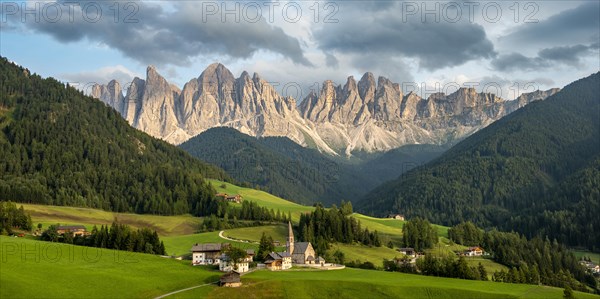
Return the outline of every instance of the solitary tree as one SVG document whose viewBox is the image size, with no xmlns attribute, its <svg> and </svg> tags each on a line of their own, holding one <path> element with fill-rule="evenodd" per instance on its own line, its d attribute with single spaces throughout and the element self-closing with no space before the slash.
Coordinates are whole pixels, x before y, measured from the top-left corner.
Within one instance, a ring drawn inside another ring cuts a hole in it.
<svg viewBox="0 0 600 299">
<path fill-rule="evenodd" d="M 275 250 L 275 246 L 273 244 L 273 240 L 271 236 L 267 236 L 263 231 L 261 238 L 258 251 L 257 254 L 257 259 L 261 261 L 265 260 L 267 255 Z"/>
</svg>

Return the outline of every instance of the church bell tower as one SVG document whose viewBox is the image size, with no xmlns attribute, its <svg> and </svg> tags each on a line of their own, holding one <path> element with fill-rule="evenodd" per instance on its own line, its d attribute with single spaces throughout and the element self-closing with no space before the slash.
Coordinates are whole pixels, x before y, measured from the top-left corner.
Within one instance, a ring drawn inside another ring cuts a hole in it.
<svg viewBox="0 0 600 299">
<path fill-rule="evenodd" d="M 288 222 L 288 236 L 286 244 L 287 250 L 290 255 L 292 255 L 294 251 L 294 237 L 291 222 Z"/>
</svg>

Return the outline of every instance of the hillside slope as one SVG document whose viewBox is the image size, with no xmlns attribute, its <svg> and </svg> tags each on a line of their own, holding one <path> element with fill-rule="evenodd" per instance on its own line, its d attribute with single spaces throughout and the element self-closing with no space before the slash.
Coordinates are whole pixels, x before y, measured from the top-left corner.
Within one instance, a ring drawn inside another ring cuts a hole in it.
<svg viewBox="0 0 600 299">
<path fill-rule="evenodd" d="M 197 215 L 209 213 L 217 207 L 213 198 L 214 189 L 204 180 L 205 176 L 224 179 L 229 178 L 221 169 L 202 163 L 181 150 L 131 127 L 113 109 L 73 88 L 51 78 L 45 79 L 11 63 L 6 58 L 0 58 L 0 199 L 32 203 L 102 208 L 111 211 L 163 214 L 193 213 Z"/>
<path fill-rule="evenodd" d="M 258 186 L 269 192 L 298 203 L 309 204 L 315 202 L 322 202 L 326 204 L 339 204 L 342 200 L 353 201 L 387 180 L 393 179 L 412 167 L 428 161 L 441 154 L 446 148 L 434 145 L 412 145 L 393 150 L 381 155 L 365 154 L 366 160 L 359 163 L 353 163 L 343 158 L 333 160 L 314 149 L 302 147 L 286 137 L 273 137 L 257 138 L 243 134 L 232 128 L 221 127 L 210 129 L 180 145 L 180 147 L 199 159 L 215 164 L 222 168 L 236 180 L 249 183 L 253 186 Z"/>
<path fill-rule="evenodd" d="M 600 72 L 569 85 L 560 92 L 543 101 L 533 103 L 500 120 L 463 141 L 432 162 L 378 188 L 362 199 L 358 207 L 361 211 L 373 214 L 383 214 L 389 212 L 400 212 L 410 217 L 419 216 L 426 217 L 432 222 L 450 225 L 466 220 L 471 220 L 483 226 L 498 226 L 507 230 L 516 229 L 531 236 L 541 233 L 566 244 L 584 246 L 597 249 L 600 239 L 596 229 L 600 226 L 599 208 L 600 188 Z"/>
</svg>

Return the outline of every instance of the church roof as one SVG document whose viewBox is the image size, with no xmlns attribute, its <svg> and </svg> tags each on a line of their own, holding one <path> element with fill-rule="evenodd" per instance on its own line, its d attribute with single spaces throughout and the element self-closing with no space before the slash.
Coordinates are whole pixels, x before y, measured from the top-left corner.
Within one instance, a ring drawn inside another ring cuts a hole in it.
<svg viewBox="0 0 600 299">
<path fill-rule="evenodd" d="M 310 244 L 310 242 L 297 242 L 295 243 L 294 244 L 294 249 L 293 254 L 304 254 L 307 250 L 309 246 L 313 247 Z"/>
</svg>

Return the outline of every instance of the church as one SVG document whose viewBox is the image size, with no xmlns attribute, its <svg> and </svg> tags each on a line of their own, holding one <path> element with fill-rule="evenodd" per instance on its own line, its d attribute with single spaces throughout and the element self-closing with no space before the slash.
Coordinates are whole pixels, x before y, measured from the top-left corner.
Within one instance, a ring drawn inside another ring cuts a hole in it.
<svg viewBox="0 0 600 299">
<path fill-rule="evenodd" d="M 286 244 L 287 252 L 291 255 L 292 263 L 295 264 L 315 264 L 316 260 L 315 256 L 316 256 L 314 248 L 310 242 L 295 242 L 291 222 L 288 222 L 288 236 Z"/>
</svg>

